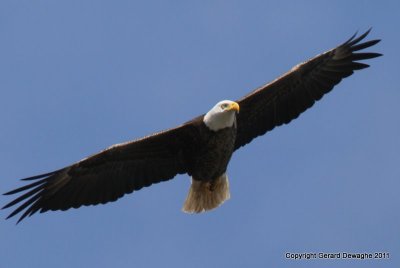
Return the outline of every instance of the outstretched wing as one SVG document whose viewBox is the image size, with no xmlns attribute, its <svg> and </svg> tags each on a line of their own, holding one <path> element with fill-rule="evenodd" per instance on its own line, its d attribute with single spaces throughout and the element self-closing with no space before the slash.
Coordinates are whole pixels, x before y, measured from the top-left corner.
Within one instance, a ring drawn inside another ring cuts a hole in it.
<svg viewBox="0 0 400 268">
<path fill-rule="evenodd" d="M 24 179 L 22 180 L 34 180 L 34 182 L 4 194 L 9 195 L 28 191 L 8 204 L 2 209 L 24 202 L 7 217 L 9 218 L 26 209 L 18 221 L 32 215 L 38 211 L 43 212 L 50 210 L 66 210 L 70 208 L 77 208 L 83 205 L 91 205 L 102 204 L 116 200 L 124 195 L 159 182 L 171 179 L 178 174 L 191 173 L 189 161 L 191 153 L 197 143 L 196 132 L 191 124 L 186 124 L 176 128 L 149 136 L 139 140 L 115 145 L 99 153 L 84 159 L 72 165 L 53 172 Z"/>
<path fill-rule="evenodd" d="M 350 76 L 354 71 L 369 67 L 369 65 L 356 61 L 364 60 L 381 56 L 379 53 L 358 53 L 356 52 L 376 44 L 381 40 L 373 40 L 362 43 L 359 43 L 369 34 L 369 30 L 357 38 L 353 35 L 348 41 L 337 47 L 296 66 L 290 71 L 282 76 L 254 91 L 238 101 L 240 108 L 240 112 L 237 117 L 237 123 L 238 129 L 235 150 L 245 145 L 258 136 L 262 135 L 271 130 L 275 127 L 283 124 L 287 124 L 313 105 L 317 101 L 319 100 L 344 78 Z"/>
</svg>

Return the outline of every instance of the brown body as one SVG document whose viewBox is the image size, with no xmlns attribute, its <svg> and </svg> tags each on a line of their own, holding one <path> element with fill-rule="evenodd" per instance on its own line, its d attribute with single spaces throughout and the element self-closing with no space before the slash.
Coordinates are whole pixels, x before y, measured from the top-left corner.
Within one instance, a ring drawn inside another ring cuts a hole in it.
<svg viewBox="0 0 400 268">
<path fill-rule="evenodd" d="M 212 131 L 203 123 L 198 129 L 202 132 L 199 136 L 201 139 L 201 145 L 197 152 L 193 154 L 194 156 L 191 175 L 192 175 L 192 184 L 190 188 L 182 210 L 188 213 L 198 213 L 216 208 L 225 201 L 230 198 L 228 178 L 226 174 L 227 167 L 234 150 L 237 129 L 235 123 L 233 127 L 229 127 L 216 131 Z"/>
<path fill-rule="evenodd" d="M 225 173 L 229 162 L 234 150 L 237 129 L 235 127 L 225 128 L 216 132 L 208 129 L 203 123 L 201 127 L 201 134 L 199 135 L 201 142 L 198 151 L 192 154 L 194 156 L 191 175 L 194 180 L 201 181 L 210 181 L 215 180 Z"/>
</svg>

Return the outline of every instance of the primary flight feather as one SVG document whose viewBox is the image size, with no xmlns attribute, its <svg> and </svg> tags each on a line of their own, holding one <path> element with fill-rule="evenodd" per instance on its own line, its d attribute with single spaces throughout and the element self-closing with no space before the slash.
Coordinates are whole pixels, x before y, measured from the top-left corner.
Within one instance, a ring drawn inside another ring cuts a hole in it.
<svg viewBox="0 0 400 268">
<path fill-rule="evenodd" d="M 344 78 L 350 76 L 356 70 L 363 69 L 370 66 L 358 61 L 382 56 L 378 53 L 357 52 L 376 44 L 381 40 L 373 40 L 360 43 L 370 33 L 370 29 L 359 37 L 353 36 L 347 41 L 337 47 L 296 66 L 282 76 L 250 93 L 238 101 L 225 100 L 218 103 L 208 112 L 175 128 L 161 132 L 133 141 L 115 145 L 69 166 L 52 172 L 23 179 L 32 183 L 6 193 L 8 195 L 24 193 L 3 207 L 3 209 L 19 204 L 18 206 L 7 218 L 23 212 L 18 221 L 39 212 L 43 213 L 50 210 L 65 210 L 86 205 L 104 204 L 116 200 L 124 195 L 159 182 L 171 179 L 177 175 L 186 173 L 192 177 L 192 183 L 182 210 L 189 213 L 197 213 L 210 210 L 217 207 L 229 198 L 229 184 L 226 172 L 227 166 L 234 151 L 276 127 L 288 123 L 310 107 Z"/>
</svg>

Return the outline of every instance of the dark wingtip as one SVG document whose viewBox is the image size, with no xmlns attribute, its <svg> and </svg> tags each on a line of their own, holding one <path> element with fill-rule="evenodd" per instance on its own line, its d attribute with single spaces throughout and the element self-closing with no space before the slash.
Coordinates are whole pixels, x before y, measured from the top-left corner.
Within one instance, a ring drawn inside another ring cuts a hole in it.
<svg viewBox="0 0 400 268">
<path fill-rule="evenodd" d="M 19 220 L 14 224 L 17 225 L 22 221 L 21 217 L 20 216 Z M 10 215 L 6 217 L 6 221 L 7 220 L 15 215 L 11 215 L 10 213 Z"/>
<path fill-rule="evenodd" d="M 355 32 L 348 40 L 344 42 L 341 46 L 352 46 L 357 43 L 364 39 L 370 32 L 371 32 L 372 28 L 371 26 L 369 29 L 358 37 L 356 38 L 358 31 Z M 379 39 L 378 43 L 380 41 Z"/>
<path fill-rule="evenodd" d="M 15 223 L 18 224 L 27 216 L 27 213 L 25 213 L 18 219 L 19 220 Z"/>
<path fill-rule="evenodd" d="M 5 195 L 11 195 L 17 192 L 14 191 L 16 190 L 11 190 L 13 191 L 10 191 L 2 194 Z M 4 207 L 3 206 L 3 208 L 4 208 Z"/>
<path fill-rule="evenodd" d="M 47 181 L 47 178 L 40 180 L 24 186 L 18 188 L 5 193 L 2 195 L 11 195 L 19 192 L 24 191 L 28 189 L 32 188 L 41 184 Z"/>
<path fill-rule="evenodd" d="M 5 209 L 9 208 L 11 206 L 9 202 L 8 204 L 7 204 L 1 208 L 2 210 Z"/>
<path fill-rule="evenodd" d="M 383 55 L 379 53 L 369 52 L 365 52 L 363 53 L 353 53 L 351 57 L 349 58 L 353 61 L 363 60 L 370 59 L 382 56 Z"/>
<path fill-rule="evenodd" d="M 23 210 L 30 205 L 32 206 L 27 209 L 19 219 L 17 224 L 25 218 L 29 213 L 33 211 L 34 207 L 33 206 L 41 194 L 41 190 L 43 190 L 43 185 L 49 180 L 50 176 L 57 174 L 57 173 L 63 169 L 58 170 L 44 174 L 34 176 L 21 180 L 26 181 L 37 180 L 18 188 L 2 194 L 5 195 L 12 195 L 26 190 L 30 190 L 7 204 L 1 208 L 3 210 L 11 207 L 19 203 L 24 200 L 29 199 L 21 205 L 10 214 L 8 216 L 6 219 L 8 219 L 14 216 Z"/>
<path fill-rule="evenodd" d="M 380 39 L 375 39 L 377 40 L 372 40 L 359 44 L 352 46 L 351 49 L 352 52 L 364 49 L 375 45 L 381 41 Z"/>
<path fill-rule="evenodd" d="M 358 43 L 366 37 L 370 32 L 372 28 L 371 28 L 364 33 L 355 39 L 354 39 L 349 42 L 345 44 L 348 46 L 353 46 L 353 45 Z"/>
<path fill-rule="evenodd" d="M 19 213 L 23 210 L 30 206 L 20 218 L 18 222 L 24 219 L 34 207 L 37 201 L 40 197 L 41 196 L 41 192 L 39 192 L 32 196 L 22 204 L 9 215 L 6 219 L 8 219 L 14 216 Z M 20 201 L 21 201 L 20 199 L 17 203 Z M 26 197 L 22 198 L 25 199 Z"/>
<path fill-rule="evenodd" d="M 23 181 L 35 180 L 38 179 L 52 175 L 62 170 L 62 169 L 59 170 L 43 174 L 33 176 L 21 179 Z"/>
<path fill-rule="evenodd" d="M 356 36 L 358 33 L 358 29 L 349 39 L 344 42 L 341 46 L 344 46 L 351 42 Z"/>
</svg>

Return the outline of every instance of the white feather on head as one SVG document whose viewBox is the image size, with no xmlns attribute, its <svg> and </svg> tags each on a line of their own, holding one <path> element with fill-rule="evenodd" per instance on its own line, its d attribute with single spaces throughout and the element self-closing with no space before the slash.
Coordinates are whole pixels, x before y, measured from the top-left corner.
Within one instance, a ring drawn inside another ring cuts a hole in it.
<svg viewBox="0 0 400 268">
<path fill-rule="evenodd" d="M 236 102 L 228 100 L 224 100 L 217 103 L 211 110 L 207 112 L 203 119 L 205 124 L 210 130 L 217 131 L 223 129 L 227 127 L 231 127 L 235 124 L 236 114 L 239 110 L 239 106 Z"/>
</svg>

